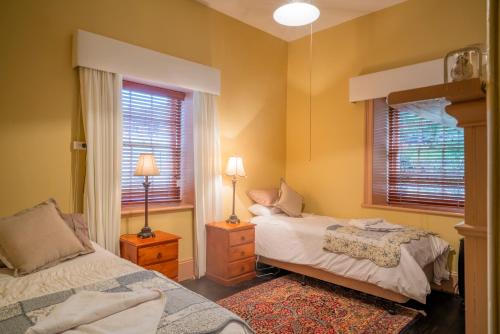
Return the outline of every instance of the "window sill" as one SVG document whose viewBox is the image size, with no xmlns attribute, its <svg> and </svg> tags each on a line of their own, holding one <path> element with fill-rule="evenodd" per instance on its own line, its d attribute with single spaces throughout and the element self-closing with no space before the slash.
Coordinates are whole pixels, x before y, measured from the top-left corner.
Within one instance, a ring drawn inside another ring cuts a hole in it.
<svg viewBox="0 0 500 334">
<path fill-rule="evenodd" d="M 464 214 L 463 210 L 459 211 L 455 209 L 448 209 L 440 210 L 422 207 L 409 207 L 395 206 L 376 204 L 369 204 L 363 203 L 361 206 L 364 208 L 379 209 L 386 210 L 407 212 L 424 214 L 444 216 L 451 217 L 459 218 L 463 218 Z"/>
<path fill-rule="evenodd" d="M 149 214 L 163 213 L 181 211 L 186 211 L 193 210 L 194 206 L 193 204 L 183 203 L 150 203 L 148 209 Z M 121 211 L 121 217 L 129 217 L 133 216 L 144 215 L 144 202 L 139 204 L 134 204 L 126 205 L 122 206 Z"/>
</svg>

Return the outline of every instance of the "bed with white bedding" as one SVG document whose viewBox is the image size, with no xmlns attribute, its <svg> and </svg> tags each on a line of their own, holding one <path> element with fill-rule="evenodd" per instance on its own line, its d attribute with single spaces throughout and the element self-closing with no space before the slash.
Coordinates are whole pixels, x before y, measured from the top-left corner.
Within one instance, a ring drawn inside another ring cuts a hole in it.
<svg viewBox="0 0 500 334">
<path fill-rule="evenodd" d="M 161 289 L 166 295 L 166 305 L 156 333 L 251 333 L 251 331 L 241 319 L 229 311 L 183 287 L 177 283 L 156 272 L 146 270 L 114 255 L 95 244 L 96 252 L 69 260 L 52 267 L 25 276 L 13 277 L 11 271 L 5 268 L 0 269 L 0 333 L 24 333 L 28 327 L 47 317 L 57 304 L 64 302 L 68 297 L 82 290 L 89 291 L 103 291 L 107 292 L 132 291 L 139 289 Z"/>
<path fill-rule="evenodd" d="M 369 284 L 424 303 L 431 290 L 429 281 L 423 268 L 433 264 L 433 280 L 437 285 L 443 280 L 449 279 L 449 273 L 446 268 L 449 249 L 449 244 L 435 235 L 430 235 L 401 245 L 401 256 L 398 266 L 388 268 L 379 266 L 367 259 L 354 258 L 344 254 L 330 252 L 323 249 L 326 227 L 337 224 L 342 225 L 348 225 L 348 220 L 316 215 L 304 214 L 302 218 L 294 218 L 281 214 L 255 217 L 250 221 L 257 225 L 255 231 L 256 254 L 264 258 L 278 261 L 284 263 L 307 266 L 348 279 Z M 372 293 L 368 288 L 365 292 Z"/>
</svg>

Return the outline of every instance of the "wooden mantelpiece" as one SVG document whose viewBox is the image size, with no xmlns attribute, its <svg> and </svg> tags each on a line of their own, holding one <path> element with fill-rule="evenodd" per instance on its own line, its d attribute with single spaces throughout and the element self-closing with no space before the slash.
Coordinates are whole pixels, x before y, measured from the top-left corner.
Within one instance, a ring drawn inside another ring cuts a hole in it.
<svg viewBox="0 0 500 334">
<path fill-rule="evenodd" d="M 439 99 L 444 99 L 451 103 L 446 108 L 446 112 L 457 120 L 457 126 L 464 128 L 465 168 L 465 207 L 464 222 L 455 226 L 459 234 L 465 236 L 465 294 L 466 334 L 480 334 L 487 333 L 487 140 L 486 117 L 486 96 L 482 83 L 478 78 L 464 81 L 445 84 L 392 93 L 388 97 L 388 105 L 394 105 Z"/>
<path fill-rule="evenodd" d="M 485 99 L 485 93 L 483 89 L 483 85 L 480 79 L 471 79 L 463 81 L 448 83 L 402 91 L 394 92 L 389 94 L 387 100 L 387 105 L 394 105 L 435 99 L 444 98 L 450 102 L 454 103 L 467 102 L 478 100 Z"/>
<path fill-rule="evenodd" d="M 461 235 L 466 236 L 481 238 L 486 238 L 487 234 L 487 230 L 486 226 L 474 226 L 463 223 L 458 223 L 460 224 L 455 225 L 455 228 Z"/>
<path fill-rule="evenodd" d="M 453 103 L 446 108 L 448 113 L 457 119 L 458 125 L 464 128 L 465 152 L 465 223 L 456 225 L 457 231 L 465 237 L 465 273 L 466 333 L 488 333 L 487 308 L 487 173 L 487 139 L 486 116 L 486 100 L 484 96 L 480 99 Z"/>
</svg>

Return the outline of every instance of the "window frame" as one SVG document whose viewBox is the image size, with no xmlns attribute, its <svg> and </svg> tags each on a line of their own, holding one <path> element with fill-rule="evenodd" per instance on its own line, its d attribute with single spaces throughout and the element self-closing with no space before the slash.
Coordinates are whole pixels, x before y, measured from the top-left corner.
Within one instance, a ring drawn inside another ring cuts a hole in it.
<svg viewBox="0 0 500 334">
<path fill-rule="evenodd" d="M 149 202 L 149 212 L 161 212 L 170 211 L 189 210 L 194 207 L 191 199 L 194 192 L 192 181 L 193 176 L 191 174 L 192 168 L 188 168 L 190 172 L 185 173 L 183 169 L 183 165 L 188 155 L 192 153 L 192 139 L 184 136 L 184 132 L 192 133 L 192 124 L 190 123 L 191 115 L 191 110 L 185 107 L 188 96 L 186 93 L 155 86 L 147 85 L 127 80 L 123 80 L 122 86 L 122 90 L 130 90 L 183 100 L 180 112 L 181 122 L 180 127 L 181 139 L 179 168 L 181 173 L 180 186 L 180 201 L 154 202 Z M 140 201 L 128 202 L 121 202 L 122 212 L 122 216 L 130 216 L 139 215 L 144 213 L 144 200 Z M 189 161 L 193 159 L 187 159 Z"/>
<path fill-rule="evenodd" d="M 369 208 L 398 211 L 429 214 L 453 217 L 464 217 L 464 208 L 445 207 L 419 204 L 390 204 L 385 201 L 383 202 L 374 195 L 373 183 L 374 177 L 373 169 L 374 153 L 374 116 L 376 100 L 365 101 L 365 134 L 364 143 L 365 147 L 364 186 L 364 199 L 361 206 L 365 208 Z"/>
</svg>

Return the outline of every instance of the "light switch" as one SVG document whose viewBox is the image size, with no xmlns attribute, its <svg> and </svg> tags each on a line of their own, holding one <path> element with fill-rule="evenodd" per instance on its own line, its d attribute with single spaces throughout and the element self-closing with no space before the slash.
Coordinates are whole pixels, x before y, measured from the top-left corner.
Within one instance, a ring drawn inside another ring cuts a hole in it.
<svg viewBox="0 0 500 334">
<path fill-rule="evenodd" d="M 73 150 L 86 150 L 87 146 L 85 142 L 79 141 L 74 141 L 73 144 Z"/>
</svg>

